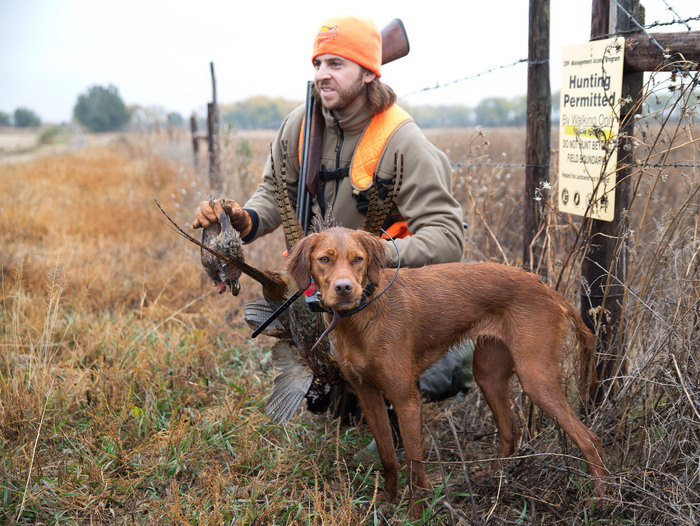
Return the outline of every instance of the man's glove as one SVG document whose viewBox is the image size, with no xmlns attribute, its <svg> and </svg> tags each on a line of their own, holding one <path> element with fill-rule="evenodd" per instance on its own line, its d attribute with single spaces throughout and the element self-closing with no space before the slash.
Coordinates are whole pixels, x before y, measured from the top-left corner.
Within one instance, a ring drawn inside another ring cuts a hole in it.
<svg viewBox="0 0 700 526">
<path fill-rule="evenodd" d="M 196 217 L 192 224 L 192 228 L 206 228 L 213 223 L 219 222 L 219 217 L 222 212 L 225 212 L 231 220 L 233 228 L 239 232 L 242 238 L 250 233 L 252 226 L 252 220 L 249 214 L 236 201 L 228 199 L 221 199 L 213 201 L 203 201 L 200 205 L 196 212 Z"/>
</svg>

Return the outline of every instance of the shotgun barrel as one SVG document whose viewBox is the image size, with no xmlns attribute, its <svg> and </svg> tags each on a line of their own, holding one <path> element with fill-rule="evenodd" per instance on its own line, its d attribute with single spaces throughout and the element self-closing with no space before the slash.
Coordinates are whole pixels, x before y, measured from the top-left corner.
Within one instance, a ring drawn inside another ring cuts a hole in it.
<svg viewBox="0 0 700 526">
<path fill-rule="evenodd" d="M 313 107 L 317 103 L 312 95 L 313 85 L 313 81 L 308 81 L 305 106 L 304 131 L 302 138 L 302 152 L 300 162 L 300 166 L 297 197 L 296 213 L 303 227 L 305 236 L 308 232 L 307 231 L 310 220 L 311 204 L 311 196 L 314 193 L 307 190 L 307 181 L 310 172 L 308 164 L 311 145 L 312 126 L 308 124 L 312 122 Z"/>
</svg>

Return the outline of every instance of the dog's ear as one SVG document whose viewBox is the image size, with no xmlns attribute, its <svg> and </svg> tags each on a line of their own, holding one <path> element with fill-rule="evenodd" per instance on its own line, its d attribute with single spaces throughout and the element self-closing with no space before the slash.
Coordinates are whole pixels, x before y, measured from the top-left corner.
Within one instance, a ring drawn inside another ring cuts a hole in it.
<svg viewBox="0 0 700 526">
<path fill-rule="evenodd" d="M 379 237 L 366 232 L 362 232 L 362 243 L 363 247 L 367 253 L 368 261 L 367 273 L 370 282 L 377 285 L 379 281 L 379 274 L 382 269 L 386 267 L 386 263 L 385 246 L 383 241 Z"/>
<path fill-rule="evenodd" d="M 294 280 L 301 291 L 308 289 L 311 283 L 310 255 L 314 245 L 317 234 L 313 234 L 303 238 L 298 242 L 294 246 L 289 253 L 286 264 L 288 273 Z"/>
</svg>

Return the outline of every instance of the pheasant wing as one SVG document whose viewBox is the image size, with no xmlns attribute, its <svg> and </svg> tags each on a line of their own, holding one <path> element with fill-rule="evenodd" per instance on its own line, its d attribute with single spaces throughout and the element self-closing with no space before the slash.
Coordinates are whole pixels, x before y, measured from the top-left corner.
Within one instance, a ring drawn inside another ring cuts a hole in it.
<svg viewBox="0 0 700 526">
<path fill-rule="evenodd" d="M 310 369 L 295 358 L 293 349 L 287 342 L 279 341 L 272 348 L 272 358 L 274 366 L 282 372 L 275 378 L 272 392 L 266 404 L 266 413 L 275 423 L 282 423 L 290 419 L 298 409 L 307 394 L 313 380 L 313 375 Z"/>
</svg>

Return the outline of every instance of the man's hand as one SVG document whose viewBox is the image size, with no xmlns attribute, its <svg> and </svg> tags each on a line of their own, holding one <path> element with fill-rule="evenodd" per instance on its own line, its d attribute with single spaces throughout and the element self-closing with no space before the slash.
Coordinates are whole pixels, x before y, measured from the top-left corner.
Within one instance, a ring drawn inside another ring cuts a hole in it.
<svg viewBox="0 0 700 526">
<path fill-rule="evenodd" d="M 222 199 L 213 201 L 203 201 L 200 205 L 196 212 L 196 217 L 192 224 L 192 228 L 206 228 L 212 224 L 219 222 L 219 218 L 220 214 L 225 212 L 231 220 L 232 225 L 240 234 L 242 238 L 249 234 L 252 227 L 252 221 L 248 213 L 235 201 L 228 199 Z"/>
</svg>

